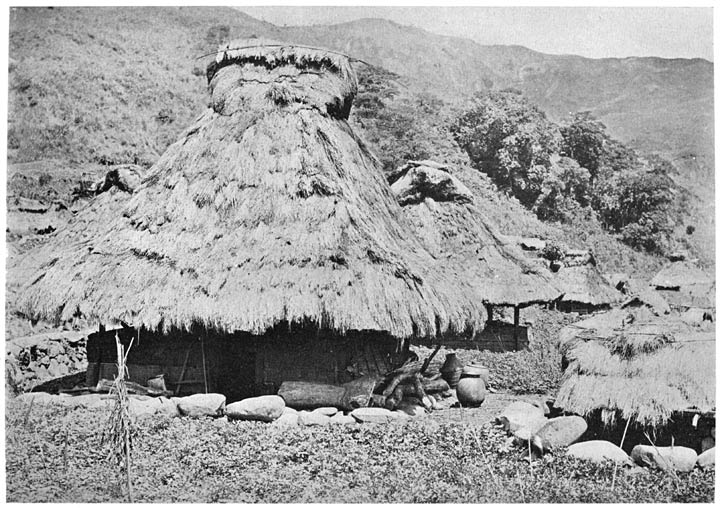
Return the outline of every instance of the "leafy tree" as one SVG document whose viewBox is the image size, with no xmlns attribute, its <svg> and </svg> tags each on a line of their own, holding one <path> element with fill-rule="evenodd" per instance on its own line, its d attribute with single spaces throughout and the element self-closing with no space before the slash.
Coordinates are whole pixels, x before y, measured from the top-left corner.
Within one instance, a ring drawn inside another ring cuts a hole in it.
<svg viewBox="0 0 720 508">
<path fill-rule="evenodd" d="M 580 208 L 585 207 L 589 204 L 590 174 L 588 170 L 580 166 L 575 160 L 565 157 L 559 157 L 554 160 L 542 183 L 542 191 L 533 205 L 533 210 L 540 219 L 567 222 L 573 221 Z"/>
<path fill-rule="evenodd" d="M 673 182 L 666 176 L 640 169 L 621 172 L 599 182 L 595 189 L 592 207 L 597 210 L 604 225 L 612 231 L 620 233 L 624 241 L 634 247 L 644 249 L 651 252 L 661 252 L 667 247 L 674 224 L 671 218 L 675 208 L 675 192 Z"/>
<path fill-rule="evenodd" d="M 550 156 L 558 150 L 560 136 L 557 126 L 548 120 L 544 112 L 529 102 L 516 90 L 482 92 L 474 96 L 469 109 L 461 115 L 451 127 L 451 131 L 460 147 L 465 150 L 476 167 L 489 175 L 500 188 L 507 189 L 526 206 L 531 206 L 542 191 L 542 183 L 550 165 Z"/>
<path fill-rule="evenodd" d="M 603 170 L 612 172 L 628 170 L 638 166 L 639 160 L 635 151 L 618 141 L 610 137 L 606 132 L 606 126 L 598 120 L 588 111 L 575 114 L 569 123 L 560 127 L 562 137 L 561 150 L 565 155 L 575 160 L 583 167 L 589 170 L 591 184 L 595 182 Z"/>
</svg>

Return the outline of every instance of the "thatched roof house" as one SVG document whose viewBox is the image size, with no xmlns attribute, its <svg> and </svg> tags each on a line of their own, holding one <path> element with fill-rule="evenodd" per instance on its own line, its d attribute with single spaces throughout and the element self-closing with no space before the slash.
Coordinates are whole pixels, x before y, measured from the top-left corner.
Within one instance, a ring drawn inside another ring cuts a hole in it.
<svg viewBox="0 0 720 508">
<path fill-rule="evenodd" d="M 102 323 L 121 322 L 135 328 L 169 333 L 199 326 L 218 333 L 245 332 L 260 336 L 284 323 L 289 330 L 307 323 L 339 335 L 352 331 L 373 331 L 400 339 L 431 340 L 481 329 L 485 319 L 484 306 L 461 272 L 429 253 L 407 222 L 375 158 L 346 122 L 358 85 L 347 58 L 336 53 L 286 45 L 263 45 L 258 40 L 236 41 L 220 52 L 207 70 L 212 105 L 161 157 L 128 200 L 120 203 L 114 192 L 102 194 L 65 229 L 57 234 L 45 254 L 48 260 L 22 293 L 19 309 L 32 318 L 64 320 L 78 314 Z"/>
<path fill-rule="evenodd" d="M 631 420 L 639 425 L 661 426 L 675 413 L 688 411 L 702 413 L 713 411 L 715 407 L 715 338 L 713 325 L 691 326 L 675 316 L 655 316 L 647 308 L 627 310 L 614 310 L 571 325 L 561 331 L 560 342 L 568 365 L 556 399 L 556 406 L 581 415 L 599 414 L 604 422 L 611 425 L 620 420 Z"/>
<path fill-rule="evenodd" d="M 481 211 L 473 195 L 462 182 L 452 175 L 449 167 L 432 161 L 411 161 L 390 175 L 389 180 L 406 216 L 433 256 L 464 271 L 464 277 L 475 286 L 479 296 L 484 303 L 495 306 L 525 306 L 537 303 L 548 303 L 558 298 L 560 294 L 541 273 L 544 269 L 541 264 L 527 258 L 513 245 L 505 241 Z"/>
<path fill-rule="evenodd" d="M 677 290 L 684 287 L 700 284 L 712 284 L 715 280 L 695 264 L 687 261 L 679 261 L 668 264 L 657 273 L 649 284 L 659 290 Z"/>
<path fill-rule="evenodd" d="M 546 271 L 540 262 L 526 258 L 517 247 L 504 240 L 483 213 L 472 192 L 457 178 L 451 174 L 449 166 L 430 161 L 410 161 L 389 175 L 388 180 L 407 218 L 429 252 L 444 264 L 454 267 L 475 290 L 477 299 L 487 306 L 488 320 L 484 334 L 475 337 L 477 347 L 499 351 L 524 348 L 529 344 L 527 330 L 520 326 L 520 309 L 529 305 L 550 303 L 561 295 L 541 273 Z M 493 307 L 514 307 L 514 323 L 510 325 L 493 319 Z"/>
<path fill-rule="evenodd" d="M 673 307 L 681 311 L 695 308 L 711 310 L 715 308 L 715 282 L 713 277 L 695 264 L 687 261 L 677 261 L 666 266 L 651 280 L 650 284 Z"/>
<path fill-rule="evenodd" d="M 310 320 L 337 330 L 384 330 L 398 337 L 431 336 L 480 326 L 482 314 L 464 281 L 431 256 L 409 230 L 374 158 L 345 122 L 356 90 L 355 78 L 346 58 L 330 52 L 277 46 L 222 51 L 208 73 L 213 106 L 166 151 L 118 215 L 110 215 L 104 199 L 95 203 L 53 241 L 54 255 L 24 293 L 22 307 L 29 316 L 56 319 L 69 317 L 78 312 L 103 322 L 118 321 L 148 328 L 187 328 L 195 321 L 216 329 L 261 333 L 279 321 L 298 322 Z"/>
<path fill-rule="evenodd" d="M 593 263 L 586 263 L 581 265 L 563 266 L 552 278 L 552 284 L 563 293 L 559 303 L 559 309 L 577 312 L 587 312 L 607 308 L 622 301 L 623 296 L 610 282 L 606 280 Z"/>
</svg>

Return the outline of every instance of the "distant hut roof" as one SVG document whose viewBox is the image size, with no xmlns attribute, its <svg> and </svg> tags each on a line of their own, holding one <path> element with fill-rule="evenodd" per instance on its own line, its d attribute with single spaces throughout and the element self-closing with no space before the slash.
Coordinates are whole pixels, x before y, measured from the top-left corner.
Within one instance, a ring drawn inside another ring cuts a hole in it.
<svg viewBox="0 0 720 508">
<path fill-rule="evenodd" d="M 715 409 L 715 345 L 714 328 L 690 326 L 676 317 L 667 316 L 655 317 L 646 309 L 634 309 L 630 311 L 614 310 L 571 325 L 561 331 L 561 345 L 569 362 L 556 399 L 556 406 L 583 415 L 598 411 L 605 422 L 612 425 L 620 418 L 632 420 L 644 425 L 658 426 L 664 424 L 674 412 L 687 411 L 709 412 Z"/>
<path fill-rule="evenodd" d="M 559 298 L 559 293 L 542 274 L 543 267 L 522 255 L 518 248 L 506 244 L 474 202 L 474 196 L 462 183 L 448 172 L 448 167 L 429 161 L 412 161 L 393 173 L 389 179 L 407 217 L 432 254 L 474 284 L 483 302 L 492 305 L 526 305 L 551 301 Z"/>
<path fill-rule="evenodd" d="M 660 270 L 651 281 L 650 285 L 660 289 L 678 289 L 685 286 L 689 286 L 697 284 L 708 284 L 713 283 L 713 278 L 696 265 L 687 261 L 680 261 L 671 263 Z"/>
<path fill-rule="evenodd" d="M 625 308 L 632 306 L 645 306 L 649 308 L 658 315 L 670 313 L 671 309 L 668 303 L 659 292 L 650 288 L 645 288 L 645 289 L 633 295 L 624 302 L 623 303 L 622 307 Z"/>
<path fill-rule="evenodd" d="M 209 73 L 212 105 L 160 158 L 131 197 L 122 199 L 112 190 L 99 196 L 65 229 L 58 232 L 45 253 L 47 262 L 24 290 L 19 303 L 20 310 L 30 317 L 61 320 L 80 315 L 103 322 L 122 321 L 132 326 L 166 330 L 199 324 L 222 331 L 240 330 L 260 334 L 280 322 L 311 323 L 340 332 L 351 330 L 378 330 L 400 337 L 429 337 L 480 330 L 485 319 L 484 308 L 463 276 L 429 254 L 410 227 L 384 178 L 378 161 L 345 122 L 355 91 L 355 77 L 345 56 L 290 46 L 221 50 Z"/>
<path fill-rule="evenodd" d="M 588 263 L 583 265 L 563 266 L 551 279 L 552 284 L 562 292 L 561 300 L 567 302 L 575 302 L 591 306 L 611 305 L 620 302 L 623 295 L 618 291 L 604 278 L 593 264 Z"/>
<path fill-rule="evenodd" d="M 696 308 L 711 309 L 716 307 L 715 294 L 716 290 L 715 283 L 711 283 L 695 284 L 681 287 L 677 290 L 673 290 L 657 289 L 657 293 L 661 294 L 663 297 L 671 306 L 682 309 Z"/>
</svg>

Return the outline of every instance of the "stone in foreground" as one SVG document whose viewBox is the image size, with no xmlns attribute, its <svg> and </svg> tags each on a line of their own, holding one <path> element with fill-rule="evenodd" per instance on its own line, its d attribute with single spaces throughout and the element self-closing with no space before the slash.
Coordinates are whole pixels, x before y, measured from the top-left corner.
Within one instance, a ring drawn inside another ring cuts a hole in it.
<svg viewBox="0 0 720 508">
<path fill-rule="evenodd" d="M 330 417 L 334 416 L 338 413 L 338 409 L 334 407 L 321 407 L 313 410 L 312 412 Z"/>
<path fill-rule="evenodd" d="M 714 467 L 715 463 L 715 454 L 714 447 L 705 451 L 699 455 L 696 462 L 699 467 L 705 469 L 710 467 Z"/>
<path fill-rule="evenodd" d="M 636 445 L 631 452 L 631 458 L 639 465 L 646 466 L 666 471 L 673 470 L 683 472 L 691 471 L 694 467 L 698 457 L 696 452 L 691 448 L 675 446 L 676 447 L 656 447 L 648 445 Z"/>
<path fill-rule="evenodd" d="M 306 426 L 324 426 L 330 424 L 331 418 L 328 416 L 314 411 L 310 412 L 306 411 L 302 411 L 298 413 L 298 424 Z"/>
<path fill-rule="evenodd" d="M 196 394 L 175 399 L 179 411 L 181 415 L 195 418 L 199 418 L 207 416 L 223 416 L 225 408 L 226 399 L 225 395 L 213 393 L 207 394 Z"/>
<path fill-rule="evenodd" d="M 520 401 L 516 401 L 507 406 L 500 415 L 496 418 L 496 422 L 502 425 L 506 432 L 513 433 L 522 427 L 531 428 L 537 427 L 537 421 L 546 422 L 544 411 L 536 406 L 527 402 Z"/>
<path fill-rule="evenodd" d="M 299 422 L 299 417 L 297 412 L 293 413 L 287 412 L 289 413 L 285 413 L 276 420 L 274 421 L 272 425 L 283 427 L 288 427 L 297 426 Z"/>
<path fill-rule="evenodd" d="M 541 451 L 545 452 L 568 446 L 578 440 L 584 433 L 587 429 L 587 424 L 584 419 L 579 416 L 563 416 L 548 420 L 535 434 L 532 439 L 532 444 Z"/>
<path fill-rule="evenodd" d="M 285 408 L 285 403 L 283 399 L 276 395 L 267 395 L 257 397 L 247 398 L 227 405 L 225 412 L 229 419 L 271 422 L 276 420 L 282 416 Z"/>
<path fill-rule="evenodd" d="M 573 457 L 595 463 L 600 463 L 606 461 L 610 461 L 620 465 L 631 465 L 634 463 L 627 454 L 618 446 L 608 441 L 597 440 L 571 444 L 567 450 L 567 456 Z"/>
<path fill-rule="evenodd" d="M 353 410 L 350 414 L 354 419 L 361 423 L 387 423 L 398 418 L 398 414 L 383 408 L 371 407 L 361 408 Z"/>
</svg>

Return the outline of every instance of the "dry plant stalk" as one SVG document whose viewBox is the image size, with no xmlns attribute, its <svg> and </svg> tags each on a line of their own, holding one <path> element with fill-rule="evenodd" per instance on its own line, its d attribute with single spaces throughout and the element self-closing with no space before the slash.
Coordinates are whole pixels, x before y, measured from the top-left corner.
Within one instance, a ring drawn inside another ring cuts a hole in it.
<svg viewBox="0 0 720 508">
<path fill-rule="evenodd" d="M 117 367 L 118 371 L 110 391 L 110 396 L 114 396 L 115 402 L 110 417 L 108 428 L 103 436 L 103 444 L 109 445 L 108 460 L 114 461 L 118 464 L 121 473 L 125 471 L 128 497 L 128 502 L 133 502 L 131 474 L 131 439 L 132 421 L 130 416 L 128 392 L 126 383 L 127 373 L 126 361 L 128 353 L 133 343 L 134 337 L 131 341 L 126 352 L 116 333 Z"/>
</svg>

